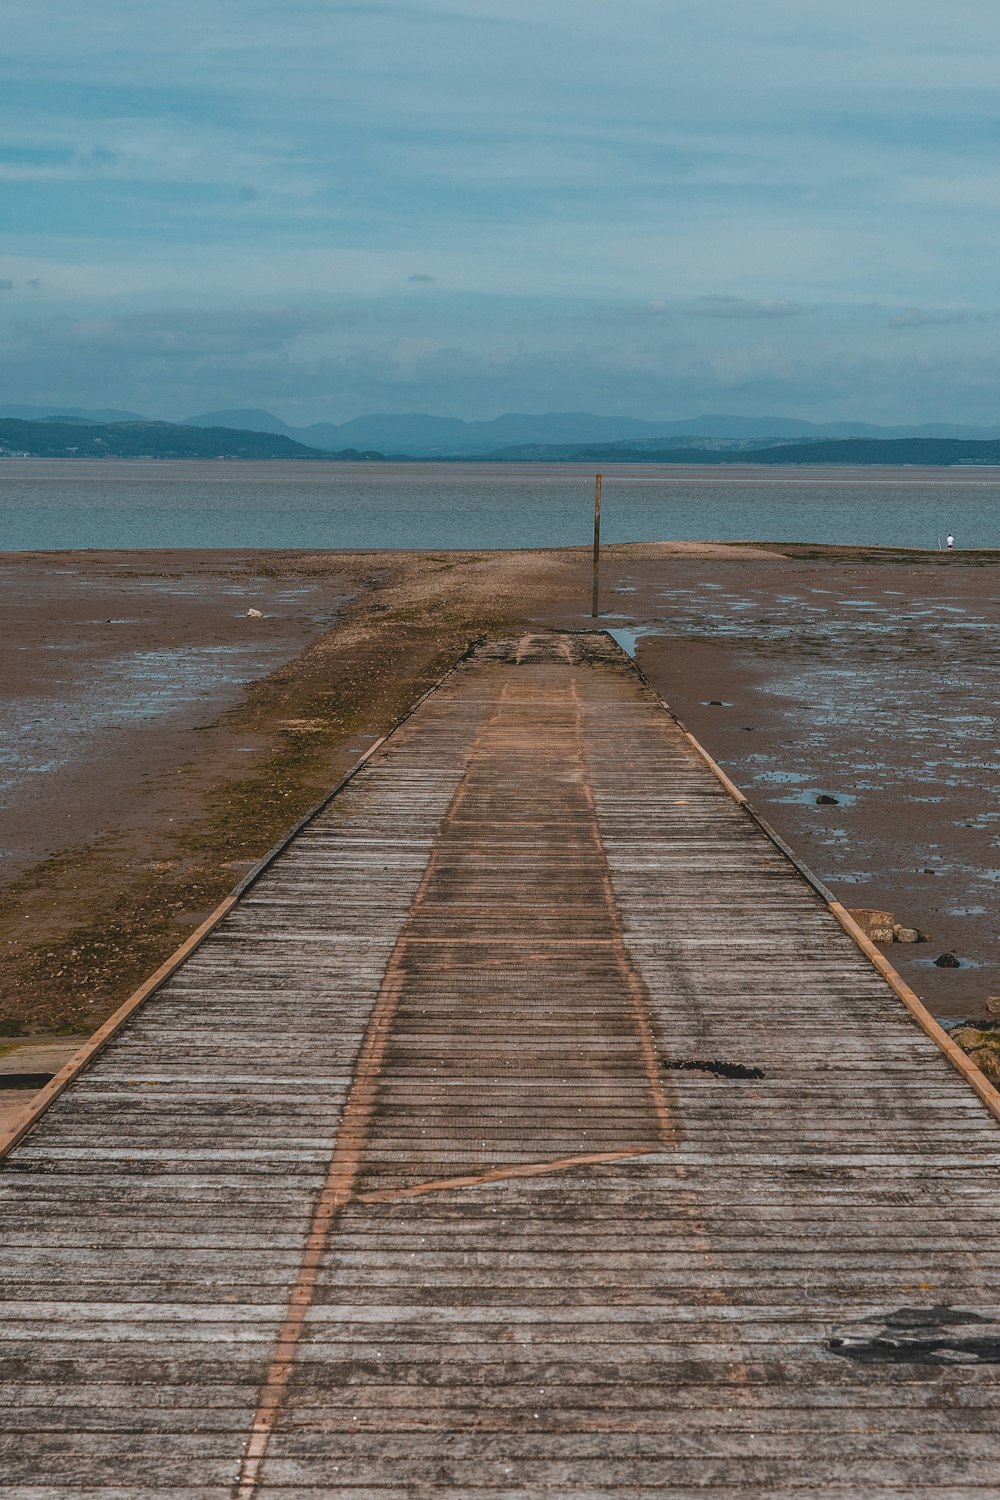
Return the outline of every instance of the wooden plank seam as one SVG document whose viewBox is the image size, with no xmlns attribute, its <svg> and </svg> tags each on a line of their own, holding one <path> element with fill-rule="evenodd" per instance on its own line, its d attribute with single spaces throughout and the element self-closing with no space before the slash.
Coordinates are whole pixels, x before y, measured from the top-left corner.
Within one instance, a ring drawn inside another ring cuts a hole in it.
<svg viewBox="0 0 1000 1500">
<path fill-rule="evenodd" d="M 423 903 L 436 868 L 438 848 L 434 845 L 387 963 L 355 1067 L 324 1184 L 317 1195 L 303 1253 L 275 1349 L 265 1377 L 232 1494 L 234 1500 L 251 1500 L 258 1492 L 262 1467 L 283 1405 L 301 1335 L 336 1220 L 343 1208 L 351 1201 L 374 1108 L 391 1027 L 402 988 L 407 929 Z M 462 776 L 440 823 L 444 828 L 463 800 L 476 743 L 483 738 L 500 714 L 505 688 L 492 712 L 477 732 Z"/>
<path fill-rule="evenodd" d="M 574 732 L 584 800 L 589 814 L 589 829 L 600 871 L 602 891 L 612 934 L 612 943 L 616 964 L 631 1001 L 647 1081 L 657 1118 L 660 1137 L 664 1144 L 676 1144 L 676 1133 L 672 1113 L 668 1104 L 660 1072 L 660 1060 L 657 1053 L 643 985 L 627 953 L 609 868 L 599 825 L 593 793 L 589 780 L 583 729 L 583 708 L 576 682 L 571 682 L 571 692 L 574 706 Z"/>
<path fill-rule="evenodd" d="M 428 1181 L 403 1188 L 376 1190 L 355 1195 L 354 1201 L 365 1203 L 393 1202 L 432 1193 L 485 1185 L 495 1182 L 554 1173 L 582 1166 L 607 1164 L 636 1157 L 658 1154 L 658 1148 L 649 1146 L 637 1146 L 614 1151 L 592 1153 L 514 1166 L 491 1169 L 482 1173 Z"/>
</svg>

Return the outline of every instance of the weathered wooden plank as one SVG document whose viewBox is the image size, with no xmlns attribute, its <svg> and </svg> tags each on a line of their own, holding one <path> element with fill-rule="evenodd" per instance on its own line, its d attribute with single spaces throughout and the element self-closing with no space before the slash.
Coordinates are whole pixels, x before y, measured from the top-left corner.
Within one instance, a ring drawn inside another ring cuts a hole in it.
<svg viewBox="0 0 1000 1500">
<path fill-rule="evenodd" d="M 0 1400 L 6 1399 L 3 1500 L 155 1500 L 443 1497 L 725 1500 L 900 1496 L 966 1500 L 994 1493 L 1000 1468 L 999 1365 L 988 1352 L 1000 1332 L 996 1124 L 789 861 L 732 798 L 607 637 L 539 634 L 480 647 L 297 838 L 52 1108 L 0 1173 L 6 1313 L 0 1326 Z M 830 1343 L 853 1330 L 862 1343 L 895 1338 L 901 1362 L 844 1356 Z M 742 1081 L 665 1065 L 719 1059 L 760 1069 Z"/>
</svg>

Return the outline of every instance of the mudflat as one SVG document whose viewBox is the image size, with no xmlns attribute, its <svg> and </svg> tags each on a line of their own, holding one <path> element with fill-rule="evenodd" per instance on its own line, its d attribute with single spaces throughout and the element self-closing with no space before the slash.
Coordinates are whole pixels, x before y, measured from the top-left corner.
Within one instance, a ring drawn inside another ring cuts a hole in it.
<svg viewBox="0 0 1000 1500">
<path fill-rule="evenodd" d="M 0 685 L 7 790 L 0 819 L 0 846 L 8 852 L 0 896 L 1 1026 L 10 1037 L 89 1032 L 180 943 L 250 867 L 478 636 L 524 624 L 589 625 L 589 555 L 583 548 L 495 553 L 333 553 L 257 551 L 9 554 L 2 556 L 5 647 Z M 632 649 L 648 678 L 804 859 L 847 905 L 884 907 L 932 935 L 929 944 L 893 945 L 893 961 L 938 1015 L 978 1017 L 1000 985 L 1000 948 L 993 911 L 1000 870 L 1000 786 L 994 682 L 999 554 L 930 554 L 851 549 L 687 543 L 616 545 L 605 550 L 601 621 Z M 961 967 L 938 969 L 932 959 L 953 950 Z"/>
<path fill-rule="evenodd" d="M 334 622 L 341 599 L 336 572 L 305 582 L 257 573 L 252 554 L 146 552 L 28 555 L 4 560 L 4 649 L 0 659 L 0 774 L 5 790 L 2 843 L 6 879 L 73 844 L 103 833 L 118 811 L 157 819 L 157 804 L 145 795 L 151 775 L 174 769 L 189 758 L 189 731 L 214 731 L 215 753 L 223 749 L 218 715 L 240 701 L 247 686 L 297 656 L 309 642 Z M 236 756 L 256 749 L 252 737 L 236 735 L 231 749 Z"/>
</svg>

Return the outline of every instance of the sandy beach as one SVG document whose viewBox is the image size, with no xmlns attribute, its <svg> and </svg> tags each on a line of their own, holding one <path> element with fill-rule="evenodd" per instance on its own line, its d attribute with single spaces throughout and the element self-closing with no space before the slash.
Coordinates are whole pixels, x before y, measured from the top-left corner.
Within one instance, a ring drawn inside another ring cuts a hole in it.
<svg viewBox="0 0 1000 1500">
<path fill-rule="evenodd" d="M 584 549 L 499 553 L 101 552 L 3 555 L 5 637 L 0 702 L 10 752 L 0 838 L 6 856 L 0 908 L 4 960 L 0 1013 L 8 1047 L 92 1030 L 193 929 L 240 877 L 478 635 L 536 622 L 575 628 L 589 624 L 589 556 Z M 618 631 L 652 683 L 802 857 L 848 906 L 881 906 L 932 935 L 929 944 L 893 945 L 893 962 L 939 1016 L 980 1017 L 1000 982 L 1000 942 L 993 913 L 1000 865 L 1000 787 L 992 681 L 997 621 L 995 554 L 941 554 L 708 544 L 633 544 L 606 549 L 601 623 Z M 962 966 L 939 970 L 932 959 L 953 950 Z"/>
</svg>

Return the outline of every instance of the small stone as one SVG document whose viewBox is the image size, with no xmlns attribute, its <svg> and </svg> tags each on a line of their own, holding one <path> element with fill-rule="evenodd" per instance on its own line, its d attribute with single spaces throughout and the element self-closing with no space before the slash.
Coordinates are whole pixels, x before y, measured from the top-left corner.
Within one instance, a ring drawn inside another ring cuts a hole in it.
<svg viewBox="0 0 1000 1500">
<path fill-rule="evenodd" d="M 893 930 L 893 937 L 895 942 L 902 943 L 916 943 L 923 940 L 923 936 L 918 929 L 897 924 Z"/>
<path fill-rule="evenodd" d="M 835 806 L 840 805 L 838 797 L 828 794 L 820 794 L 815 799 L 817 805 L 830 805 Z"/>
<path fill-rule="evenodd" d="M 935 966 L 942 968 L 961 968 L 961 963 L 957 956 L 952 952 L 947 952 L 938 956 L 934 961 Z"/>
<path fill-rule="evenodd" d="M 892 943 L 894 936 L 895 926 L 893 913 L 877 909 L 850 909 L 849 914 L 870 941 L 878 943 Z"/>
<path fill-rule="evenodd" d="M 930 867 L 926 867 L 920 872 L 926 875 L 935 875 L 936 871 Z"/>
<path fill-rule="evenodd" d="M 246 614 L 246 618 L 263 618 L 262 612 L 254 608 L 249 608 Z"/>
<path fill-rule="evenodd" d="M 708 700 L 708 706 L 724 706 L 723 701 L 721 700 Z"/>
<path fill-rule="evenodd" d="M 988 996 L 985 1001 L 985 1007 L 989 1015 L 1000 1016 L 1000 996 Z"/>
</svg>

